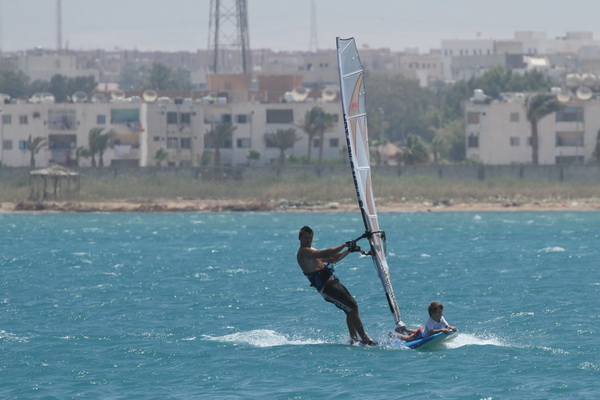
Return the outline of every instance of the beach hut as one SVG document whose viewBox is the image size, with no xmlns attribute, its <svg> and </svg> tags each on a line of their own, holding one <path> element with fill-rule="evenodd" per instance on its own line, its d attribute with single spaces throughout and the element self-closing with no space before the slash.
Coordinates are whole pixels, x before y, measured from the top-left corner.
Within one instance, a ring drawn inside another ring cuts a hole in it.
<svg viewBox="0 0 600 400">
<path fill-rule="evenodd" d="M 30 199 L 47 199 L 50 197 L 48 193 L 48 186 L 52 185 L 52 198 L 57 199 L 63 190 L 68 193 L 75 191 L 78 195 L 80 187 L 80 174 L 76 172 L 59 165 L 52 165 L 47 168 L 38 169 L 30 172 Z M 64 188 L 65 182 L 67 186 Z"/>
</svg>

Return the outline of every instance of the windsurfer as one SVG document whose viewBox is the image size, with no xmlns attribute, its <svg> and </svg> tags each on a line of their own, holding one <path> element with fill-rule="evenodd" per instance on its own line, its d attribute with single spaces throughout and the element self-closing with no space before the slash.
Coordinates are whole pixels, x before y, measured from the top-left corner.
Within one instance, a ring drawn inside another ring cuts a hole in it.
<svg viewBox="0 0 600 400">
<path fill-rule="evenodd" d="M 363 344 L 370 345 L 377 345 L 365 332 L 355 299 L 333 274 L 330 264 L 341 260 L 351 252 L 360 251 L 360 249 L 353 240 L 325 250 L 318 250 L 312 247 L 314 232 L 310 227 L 305 226 L 300 229 L 299 235 L 300 245 L 297 254 L 297 261 L 303 272 L 325 300 L 332 303 L 346 313 L 346 321 L 351 340 L 358 343 L 358 334 Z M 326 261 L 329 265 L 325 265 Z"/>
</svg>

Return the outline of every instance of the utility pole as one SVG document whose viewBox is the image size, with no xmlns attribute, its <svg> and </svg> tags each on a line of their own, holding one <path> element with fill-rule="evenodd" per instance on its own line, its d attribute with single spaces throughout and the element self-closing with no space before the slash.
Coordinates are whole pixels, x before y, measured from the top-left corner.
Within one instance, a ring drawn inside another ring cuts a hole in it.
<svg viewBox="0 0 600 400">
<path fill-rule="evenodd" d="M 210 0 L 210 7 L 209 32 L 208 50 L 211 55 L 210 68 L 212 73 L 235 73 L 250 74 L 252 69 L 251 64 L 251 57 L 249 41 L 247 0 Z"/>
</svg>

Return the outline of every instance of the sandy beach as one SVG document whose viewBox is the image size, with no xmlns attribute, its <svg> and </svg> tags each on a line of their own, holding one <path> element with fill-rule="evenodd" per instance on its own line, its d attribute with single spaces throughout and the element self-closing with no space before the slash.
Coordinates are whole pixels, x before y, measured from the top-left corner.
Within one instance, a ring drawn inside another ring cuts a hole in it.
<svg viewBox="0 0 600 400">
<path fill-rule="evenodd" d="M 251 200 L 247 201 L 239 200 L 218 200 L 155 199 L 149 200 L 85 201 L 38 201 L 4 202 L 0 203 L 0 213 L 61 212 L 212 212 L 267 211 L 292 212 L 348 212 L 356 211 L 358 207 L 356 203 L 325 202 L 321 203 L 309 203 L 282 201 L 272 201 L 264 202 Z M 377 204 L 378 212 L 474 212 L 497 211 L 515 212 L 522 211 L 591 211 L 600 210 L 600 199 L 582 199 L 561 202 L 551 201 L 536 201 L 528 202 L 506 201 L 502 202 L 445 203 L 436 204 L 427 201 L 419 202 L 382 202 Z"/>
</svg>

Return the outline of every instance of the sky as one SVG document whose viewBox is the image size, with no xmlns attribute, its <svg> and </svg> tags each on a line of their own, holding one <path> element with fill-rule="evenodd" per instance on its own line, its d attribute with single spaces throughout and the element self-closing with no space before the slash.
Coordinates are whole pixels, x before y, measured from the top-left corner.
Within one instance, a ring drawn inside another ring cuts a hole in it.
<svg viewBox="0 0 600 400">
<path fill-rule="evenodd" d="M 316 11 L 316 36 L 319 49 L 334 49 L 336 37 L 355 37 L 359 47 L 384 48 L 399 52 L 413 46 L 425 53 L 432 49 L 441 47 L 441 41 L 448 39 L 509 39 L 514 37 L 514 32 L 523 30 L 546 32 L 548 38 L 563 36 L 569 31 L 592 31 L 596 40 L 600 40 L 600 3 L 596 0 L 400 0 L 314 0 Z M 62 30 L 63 46 L 73 50 L 103 49 L 107 50 L 122 49 L 173 51 L 193 51 L 208 49 L 210 0 L 62 0 Z M 271 49 L 277 51 L 309 50 L 311 37 L 311 0 L 247 0 L 251 49 Z M 57 45 L 55 0 L 0 0 L 0 48 L 4 51 L 18 51 L 37 47 L 55 49 Z M 234 0 L 220 0 L 230 4 Z"/>
</svg>

